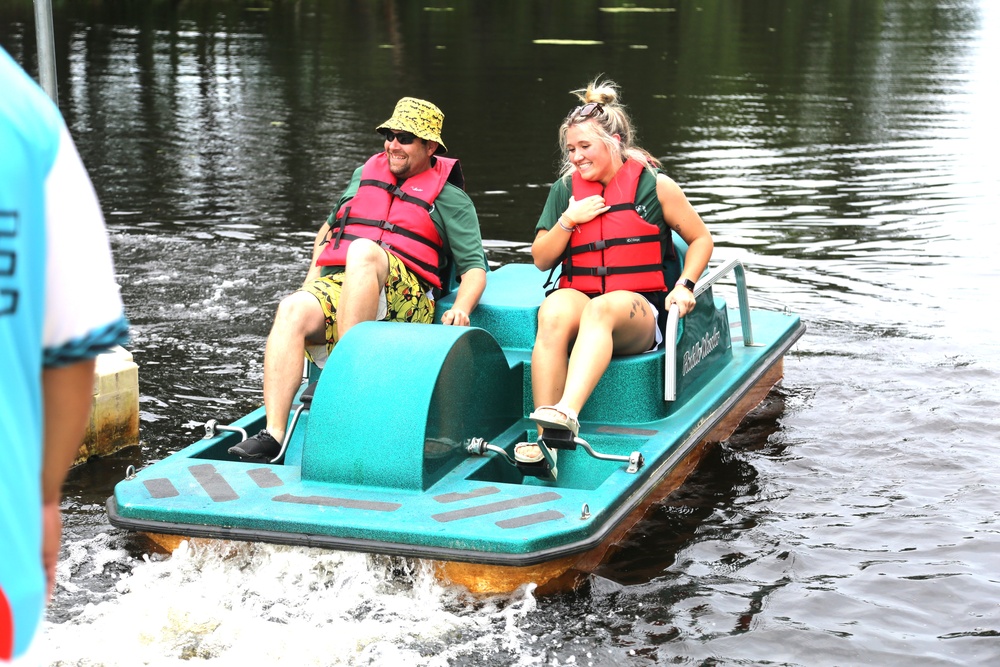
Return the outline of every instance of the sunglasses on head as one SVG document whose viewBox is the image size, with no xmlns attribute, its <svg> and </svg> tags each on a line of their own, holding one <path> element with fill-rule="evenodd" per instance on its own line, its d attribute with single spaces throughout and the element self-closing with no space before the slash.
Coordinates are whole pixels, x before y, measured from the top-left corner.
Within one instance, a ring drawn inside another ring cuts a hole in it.
<svg viewBox="0 0 1000 667">
<path fill-rule="evenodd" d="M 402 145 L 410 145 L 417 138 L 415 134 L 406 131 L 394 132 L 388 129 L 384 129 L 379 131 L 388 143 L 394 140 L 398 141 Z"/>
<path fill-rule="evenodd" d="M 571 114 L 571 119 L 576 120 L 583 120 L 591 118 L 598 115 L 603 114 L 603 105 L 600 103 L 588 103 L 586 104 L 575 108 Z"/>
</svg>

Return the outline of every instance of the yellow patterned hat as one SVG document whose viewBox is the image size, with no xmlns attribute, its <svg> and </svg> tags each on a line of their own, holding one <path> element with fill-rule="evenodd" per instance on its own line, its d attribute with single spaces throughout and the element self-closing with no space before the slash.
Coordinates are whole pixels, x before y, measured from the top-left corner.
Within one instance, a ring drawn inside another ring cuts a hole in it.
<svg viewBox="0 0 1000 667">
<path fill-rule="evenodd" d="M 434 141 L 440 145 L 434 154 L 444 154 L 447 149 L 441 137 L 444 115 L 438 107 L 427 101 L 410 97 L 404 97 L 397 102 L 392 117 L 377 127 L 376 132 L 386 129 L 398 131 L 407 131 L 427 141 Z"/>
</svg>

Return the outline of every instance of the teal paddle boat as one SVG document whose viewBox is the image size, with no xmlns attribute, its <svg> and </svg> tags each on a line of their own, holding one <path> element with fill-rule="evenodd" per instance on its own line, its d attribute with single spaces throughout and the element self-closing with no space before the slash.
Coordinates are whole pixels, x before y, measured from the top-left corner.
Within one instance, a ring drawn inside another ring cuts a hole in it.
<svg viewBox="0 0 1000 667">
<path fill-rule="evenodd" d="M 592 571 L 653 504 L 679 486 L 709 445 L 725 439 L 782 377 L 783 356 L 806 330 L 796 315 L 749 308 L 743 265 L 734 260 L 707 272 L 696 286 L 697 307 L 683 320 L 670 312 L 661 351 L 614 359 L 580 416 L 579 437 L 545 441 L 544 450 L 561 449 L 554 469 L 549 456 L 534 465 L 514 462 L 515 444 L 538 439 L 532 420 L 531 353 L 546 274 L 527 264 L 508 264 L 490 273 L 487 289 L 469 327 L 369 322 L 354 327 L 336 347 L 322 370 L 310 365 L 289 418 L 290 429 L 279 457 L 272 463 L 243 463 L 226 451 L 265 425 L 263 406 L 228 426 L 209 420 L 203 439 L 137 472 L 131 470 L 106 503 L 112 525 L 147 534 L 167 550 L 190 537 L 265 542 L 358 551 L 432 560 L 440 577 L 478 593 L 506 592 L 532 581 L 544 592 L 572 586 L 582 574 Z M 732 307 L 716 294 L 720 279 L 735 287 L 737 303 Z M 438 300 L 445 310 L 453 295 Z"/>
</svg>

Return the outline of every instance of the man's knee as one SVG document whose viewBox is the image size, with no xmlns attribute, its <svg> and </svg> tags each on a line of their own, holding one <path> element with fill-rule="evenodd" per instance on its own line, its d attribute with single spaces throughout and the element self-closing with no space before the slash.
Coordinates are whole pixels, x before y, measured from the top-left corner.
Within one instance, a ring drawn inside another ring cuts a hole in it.
<svg viewBox="0 0 1000 667">
<path fill-rule="evenodd" d="M 309 292 L 299 291 L 286 296 L 279 302 L 272 330 L 279 329 L 300 331 L 304 334 L 312 331 L 317 321 L 322 323 L 324 319 L 322 307 L 316 297 Z"/>
<path fill-rule="evenodd" d="M 376 243 L 368 239 L 354 239 L 349 246 L 345 261 L 345 270 L 349 272 L 371 272 L 381 277 L 387 274 L 388 268 L 388 261 L 385 251 Z"/>
</svg>

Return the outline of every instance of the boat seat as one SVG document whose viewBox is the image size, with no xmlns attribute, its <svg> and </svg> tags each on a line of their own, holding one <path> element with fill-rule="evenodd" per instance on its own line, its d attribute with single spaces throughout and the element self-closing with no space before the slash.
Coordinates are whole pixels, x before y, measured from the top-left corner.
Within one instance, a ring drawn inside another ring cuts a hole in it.
<svg viewBox="0 0 1000 667">
<path fill-rule="evenodd" d="M 499 344 L 512 367 L 522 364 L 524 388 L 523 395 L 525 417 L 533 408 L 530 371 L 531 355 L 537 330 L 537 311 L 545 296 L 545 273 L 530 264 L 508 264 L 490 273 L 487 287 L 478 306 L 471 316 L 472 325 L 486 330 Z M 665 350 L 661 347 L 659 351 L 644 354 L 614 357 L 580 415 L 582 421 L 613 423 L 643 423 L 662 419 L 670 413 L 673 405 L 664 401 Z M 688 315 L 676 342 L 678 365 L 682 365 L 684 354 L 699 344 L 686 330 L 710 329 L 722 332 L 722 343 L 718 354 L 725 354 L 730 346 L 728 319 L 724 302 L 715 300 L 710 290 L 700 297 L 697 312 Z M 711 366 L 717 368 L 719 364 L 701 364 L 693 374 L 678 367 L 678 388 L 690 384 Z M 628 414 L 623 416 L 620 397 L 625 394 L 637 396 L 630 404 Z M 443 298 L 439 308 L 448 308 L 453 295 Z M 645 387 L 638 393 L 635 387 Z"/>
<path fill-rule="evenodd" d="M 486 288 L 477 307 L 470 316 L 471 325 L 487 330 L 504 351 L 529 357 L 533 346 L 537 329 L 537 311 L 545 296 L 545 274 L 531 264 L 510 264 L 490 272 Z M 450 303 L 444 302 L 438 308 L 448 308 Z"/>
</svg>

